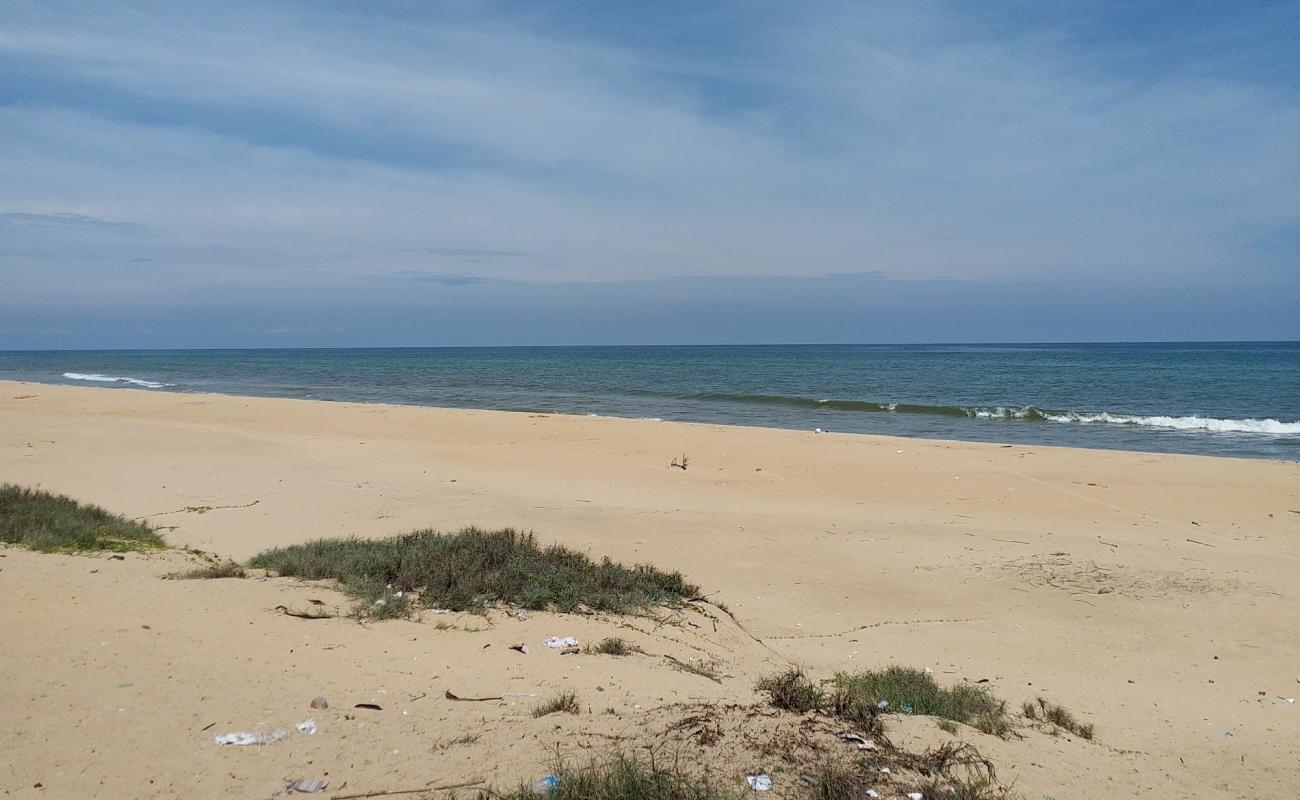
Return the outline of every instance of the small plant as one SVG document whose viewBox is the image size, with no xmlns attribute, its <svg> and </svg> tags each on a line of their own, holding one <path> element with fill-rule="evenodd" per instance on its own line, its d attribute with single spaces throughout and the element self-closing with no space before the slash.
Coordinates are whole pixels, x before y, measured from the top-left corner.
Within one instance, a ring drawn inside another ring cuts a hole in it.
<svg viewBox="0 0 1300 800">
<path fill-rule="evenodd" d="M 812 798 L 816 800 L 858 800 L 858 798 L 867 797 L 866 792 L 873 784 L 865 769 L 851 767 L 836 763 L 825 763 L 815 768 L 812 773 L 815 782 L 810 785 Z"/>
<path fill-rule="evenodd" d="M 174 579 L 227 579 L 232 578 L 239 579 L 246 578 L 247 574 L 244 568 L 236 562 L 228 560 L 224 562 L 216 562 L 168 576 Z"/>
<path fill-rule="evenodd" d="M 531 713 L 534 718 L 539 718 L 550 714 L 561 713 L 578 714 L 582 708 L 575 691 L 565 690 L 544 701 Z"/>
<path fill-rule="evenodd" d="M 775 707 L 800 713 L 820 711 L 825 701 L 825 693 L 798 667 L 791 667 L 781 673 L 763 678 L 756 685 L 756 690 L 768 694 L 771 704 Z"/>
<path fill-rule="evenodd" d="M 835 677 L 835 707 L 853 711 L 858 716 L 865 709 L 881 713 L 901 713 L 933 716 L 976 727 L 980 730 L 1000 736 L 1010 735 L 1011 726 L 1006 720 L 1005 704 L 981 687 L 961 684 L 951 687 L 941 687 L 929 672 L 906 667 L 892 666 L 880 671 L 870 671 L 854 674 L 840 674 Z"/>
<path fill-rule="evenodd" d="M 931 781 L 921 787 L 921 792 L 924 797 L 946 798 L 946 800 L 1016 800 L 1017 796 L 1008 788 L 1000 786 L 986 775 L 971 775 L 967 776 L 950 776 L 943 779 Z"/>
<path fill-rule="evenodd" d="M 717 683 L 721 683 L 721 678 L 716 664 L 692 658 L 684 661 L 668 656 L 664 656 L 675 669 L 708 679 Z"/>
<path fill-rule="evenodd" d="M 937 726 L 943 731 L 951 735 L 957 735 L 959 730 L 957 724 L 949 720 L 944 719 L 940 719 L 936 721 Z"/>
<path fill-rule="evenodd" d="M 670 464 L 670 468 L 678 468 L 684 471 L 687 470 L 689 462 L 689 458 L 684 451 L 681 456 L 673 460 Z"/>
<path fill-rule="evenodd" d="M 68 497 L 3 483 L 0 487 L 0 542 L 19 545 L 42 552 L 70 552 L 103 551 L 119 552 L 159 550 L 166 546 L 160 535 L 146 524 L 132 521 L 93 505 L 83 504 Z"/>
<path fill-rule="evenodd" d="M 686 773 L 674 763 L 670 766 L 660 763 L 652 755 L 645 758 L 620 754 L 575 769 L 561 763 L 552 768 L 557 780 L 545 796 L 551 800 L 742 800 L 740 793 L 716 788 L 703 778 Z M 524 785 L 513 792 L 503 793 L 488 790 L 479 794 L 480 800 L 537 800 L 537 792 L 531 785 Z"/>
<path fill-rule="evenodd" d="M 1055 733 L 1058 729 L 1067 731 L 1087 740 L 1091 740 L 1095 732 L 1094 726 L 1090 723 L 1080 723 L 1070 712 L 1060 705 L 1051 703 L 1044 698 L 1038 697 L 1035 702 L 1027 702 L 1022 705 L 1022 712 L 1027 719 L 1043 722 L 1054 726 L 1051 732 Z"/>
<path fill-rule="evenodd" d="M 609 637 L 587 648 L 588 654 L 601 654 L 615 656 L 626 656 L 635 653 L 643 652 L 640 648 L 619 637 Z"/>
<path fill-rule="evenodd" d="M 478 741 L 480 737 L 479 735 L 473 735 L 467 734 L 456 738 L 445 740 L 437 743 L 430 749 L 435 752 L 452 748 L 452 747 L 472 745 Z"/>
</svg>

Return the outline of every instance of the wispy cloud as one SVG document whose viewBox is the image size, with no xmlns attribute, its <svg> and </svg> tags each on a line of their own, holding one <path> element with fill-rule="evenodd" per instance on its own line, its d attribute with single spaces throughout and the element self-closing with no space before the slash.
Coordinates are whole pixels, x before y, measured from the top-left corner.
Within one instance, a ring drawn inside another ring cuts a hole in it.
<svg viewBox="0 0 1300 800">
<path fill-rule="evenodd" d="M 158 304 L 227 296 L 232 303 L 355 294 L 376 278 L 398 304 L 412 283 L 500 291 L 514 284 L 629 282 L 681 275 L 731 279 L 861 274 L 910 281 L 1098 281 L 1154 294 L 1178 286 L 1293 285 L 1297 271 L 1292 232 L 1300 221 L 1300 73 L 1300 44 L 1275 32 L 1300 25 L 1296 5 L 1206 6 L 1191 14 L 1159 14 L 1124 4 L 1002 10 L 925 2 L 879 9 L 855 3 L 624 7 L 541 3 L 518 9 L 480 3 L 357 7 L 286 3 L 75 5 L 19 2 L 0 18 L 0 221 L 0 277 L 19 288 L 0 303 L 32 305 L 83 292 L 83 301 Z"/>
</svg>

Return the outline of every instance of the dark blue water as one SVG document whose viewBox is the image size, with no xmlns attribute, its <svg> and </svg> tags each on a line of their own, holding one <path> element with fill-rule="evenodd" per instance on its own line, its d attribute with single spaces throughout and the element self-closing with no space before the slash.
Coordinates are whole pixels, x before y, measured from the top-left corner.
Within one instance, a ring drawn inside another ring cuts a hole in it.
<svg viewBox="0 0 1300 800">
<path fill-rule="evenodd" d="M 176 351 L 0 352 L 0 379 L 128 388 L 144 391 L 201 392 L 473 408 L 540 411 L 955 439 L 1288 459 L 1300 459 L 1300 343 L 1200 344 L 610 347 Z"/>
</svg>

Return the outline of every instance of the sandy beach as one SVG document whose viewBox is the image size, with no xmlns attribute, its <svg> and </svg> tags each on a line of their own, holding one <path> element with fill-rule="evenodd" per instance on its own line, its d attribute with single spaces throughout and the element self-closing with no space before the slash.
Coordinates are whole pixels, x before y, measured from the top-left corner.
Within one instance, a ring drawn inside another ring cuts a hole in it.
<svg viewBox="0 0 1300 800">
<path fill-rule="evenodd" d="M 108 558 L 0 550 L 1 670 L 0 790 L 13 797 L 275 797 L 294 778 L 329 778 L 331 794 L 399 789 L 477 779 L 504 786 L 542 774 L 558 751 L 571 756 L 674 740 L 685 709 L 755 703 L 754 680 L 792 663 L 816 675 L 893 664 L 932 667 L 943 682 L 982 681 L 1013 707 L 1042 695 L 1097 726 L 1093 741 L 1029 730 L 1008 740 L 962 730 L 1025 798 L 1296 797 L 1300 789 L 1300 670 L 1300 463 L 936 441 L 647 421 L 0 383 L 0 480 L 62 493 L 156 525 L 170 544 L 243 560 L 266 548 L 334 536 L 383 537 L 420 528 L 516 527 L 591 554 L 682 572 L 735 615 L 676 623 L 539 613 L 526 618 L 427 614 L 419 621 L 300 620 L 274 611 L 313 598 L 346 609 L 348 599 L 319 585 L 290 580 L 163 581 L 189 561 L 183 552 Z M 624 634 L 651 654 L 637 657 L 561 656 L 541 644 L 551 634 L 590 640 Z M 218 747 L 217 732 L 293 727 L 310 716 L 320 730 L 261 747 Z M 583 714 L 531 718 L 532 697 L 561 688 L 577 691 Z M 897 742 L 943 736 L 927 719 L 900 717 L 890 732 Z M 678 670 L 666 656 L 717 662 L 719 682 Z M 779 766 L 739 752 L 734 774 Z M 449 702 L 444 693 L 507 696 L 502 702 Z M 307 707 L 318 694 L 330 698 L 328 710 Z M 668 466 L 686 453 L 688 470 Z"/>
</svg>

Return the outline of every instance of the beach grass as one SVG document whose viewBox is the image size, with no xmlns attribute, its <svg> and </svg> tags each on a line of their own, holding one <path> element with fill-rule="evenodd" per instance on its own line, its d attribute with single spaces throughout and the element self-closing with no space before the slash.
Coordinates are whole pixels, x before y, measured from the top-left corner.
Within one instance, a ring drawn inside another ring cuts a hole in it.
<svg viewBox="0 0 1300 800">
<path fill-rule="evenodd" d="M 562 763 L 554 767 L 555 786 L 545 794 L 549 800 L 740 800 L 740 793 L 718 789 L 703 778 L 688 774 L 675 765 L 666 765 L 651 757 L 615 754 L 600 761 L 594 761 L 582 767 L 572 768 Z M 480 798 L 498 800 L 534 800 L 539 796 L 533 786 L 525 785 L 510 793 L 483 793 Z"/>
<path fill-rule="evenodd" d="M 628 567 L 607 559 L 595 563 L 584 554 L 559 545 L 541 546 L 533 534 L 508 530 L 490 531 L 468 528 L 449 535 L 428 529 L 386 539 L 326 539 L 265 551 L 251 559 L 250 566 L 271 570 L 281 575 L 313 579 L 337 579 L 347 591 L 381 612 L 372 616 L 402 616 L 416 607 L 444 608 L 456 611 L 480 611 L 499 605 L 535 610 L 626 613 L 681 603 L 699 596 L 699 589 L 676 572 L 665 572 L 647 565 Z"/>
<path fill-rule="evenodd" d="M 1074 734 L 1084 739 L 1091 740 L 1095 734 L 1094 726 L 1090 723 L 1082 723 L 1077 720 L 1072 713 L 1060 705 L 1052 703 L 1039 696 L 1034 702 L 1027 702 L 1022 705 L 1022 712 L 1025 717 L 1035 722 L 1041 721 Z"/>
<path fill-rule="evenodd" d="M 840 712 L 855 717 L 865 715 L 899 713 L 931 716 L 973 726 L 984 732 L 1003 737 L 1010 735 L 1011 729 L 1006 712 L 1006 704 L 981 686 L 959 684 L 949 687 L 941 686 L 930 673 L 910 667 L 890 666 L 883 670 L 837 674 L 833 680 L 832 705 Z"/>
<path fill-rule="evenodd" d="M 172 574 L 167 577 L 175 579 L 241 579 L 248 576 L 243 566 L 233 561 L 225 561 L 212 563 L 189 570 Z"/>
<path fill-rule="evenodd" d="M 774 707 L 799 713 L 820 711 L 826 701 L 825 692 L 798 667 L 790 667 L 786 671 L 759 679 L 756 689 L 767 694 L 771 703 Z"/>
<path fill-rule="evenodd" d="M 983 732 L 1003 738 L 1012 735 L 1013 727 L 1004 702 L 994 696 L 983 687 L 961 684 L 950 687 L 941 686 L 930 673 L 910 667 L 892 666 L 881 670 L 837 674 L 830 682 L 829 690 L 824 689 L 796 666 L 763 678 L 755 685 L 757 690 L 766 694 L 774 707 L 799 713 L 824 711 L 869 733 L 882 733 L 880 717 L 887 714 L 911 714 L 935 717 L 940 721 L 970 725 Z"/>
<path fill-rule="evenodd" d="M 167 547 L 160 535 L 146 524 L 132 521 L 94 505 L 80 503 L 68 497 L 5 483 L 0 488 L 0 541 L 43 552 L 79 552 L 102 551 L 120 552 L 157 550 Z"/>
<path fill-rule="evenodd" d="M 578 714 L 581 710 L 581 704 L 573 690 L 564 690 L 541 702 L 532 712 L 534 719 L 556 713 Z"/>
<path fill-rule="evenodd" d="M 599 654 L 615 656 L 626 656 L 635 653 L 643 652 L 640 648 L 619 637 L 608 637 L 593 645 L 587 647 L 587 654 Z"/>
</svg>

